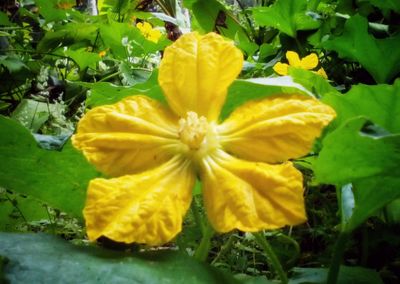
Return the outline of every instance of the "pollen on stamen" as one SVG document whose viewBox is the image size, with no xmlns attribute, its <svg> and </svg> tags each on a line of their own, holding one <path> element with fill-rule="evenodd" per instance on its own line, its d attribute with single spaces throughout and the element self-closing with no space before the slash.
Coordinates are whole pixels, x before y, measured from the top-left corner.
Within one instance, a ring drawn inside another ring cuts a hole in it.
<svg viewBox="0 0 400 284">
<path fill-rule="evenodd" d="M 193 112 L 188 112 L 186 118 L 181 118 L 179 121 L 179 133 L 180 139 L 184 144 L 188 145 L 190 149 L 194 150 L 198 150 L 203 142 L 208 130 L 208 124 L 207 119 L 203 116 L 199 117 L 197 113 Z"/>
</svg>

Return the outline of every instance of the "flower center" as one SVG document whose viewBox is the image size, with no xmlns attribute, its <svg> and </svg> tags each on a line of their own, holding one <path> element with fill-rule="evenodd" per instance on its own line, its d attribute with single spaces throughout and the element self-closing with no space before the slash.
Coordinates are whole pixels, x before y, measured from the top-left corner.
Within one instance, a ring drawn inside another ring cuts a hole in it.
<svg viewBox="0 0 400 284">
<path fill-rule="evenodd" d="M 197 113 L 193 112 L 188 112 L 186 118 L 181 118 L 179 121 L 179 135 L 180 139 L 184 144 L 188 145 L 191 150 L 198 150 L 203 142 L 208 130 L 208 124 L 207 119 L 203 116 L 199 117 Z"/>
</svg>

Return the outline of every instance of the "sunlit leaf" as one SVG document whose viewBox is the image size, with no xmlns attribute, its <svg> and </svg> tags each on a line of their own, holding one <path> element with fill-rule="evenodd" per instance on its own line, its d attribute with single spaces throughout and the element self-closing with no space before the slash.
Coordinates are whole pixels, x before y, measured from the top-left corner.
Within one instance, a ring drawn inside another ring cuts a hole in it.
<svg viewBox="0 0 400 284">
<path fill-rule="evenodd" d="M 73 50 L 69 49 L 65 51 L 64 52 L 65 55 L 71 58 L 78 64 L 80 71 L 82 71 L 89 67 L 93 68 L 94 70 L 96 67 L 96 63 L 101 60 L 101 58 L 98 53 L 88 52 L 84 50 Z"/>
<path fill-rule="evenodd" d="M 65 241 L 53 236 L 41 234 L 22 234 L 0 233 L 0 255 L 5 256 L 10 260 L 4 266 L 5 278 L 12 283 L 67 283 L 71 282 L 90 283 L 187 283 L 199 284 L 203 283 L 207 284 L 212 283 L 240 283 L 225 273 L 178 252 L 161 250 L 149 252 L 132 254 L 107 250 L 96 247 L 75 246 Z"/>
<path fill-rule="evenodd" d="M 300 30 L 310 30 L 318 28 L 320 26 L 320 22 L 309 15 L 307 9 L 307 0 L 298 0 L 294 1 L 290 0 L 277 0 L 274 4 L 268 7 L 257 7 L 252 10 L 255 22 L 262 26 L 273 27 L 292 37 L 296 37 L 297 31 Z"/>
<path fill-rule="evenodd" d="M 250 100 L 274 95 L 300 93 L 300 94 L 311 95 L 311 92 L 307 91 L 303 86 L 294 82 L 291 77 L 285 76 L 272 78 L 256 78 L 244 80 L 235 80 L 228 90 L 228 95 L 221 114 L 221 118 L 225 118 L 238 106 Z"/>
<path fill-rule="evenodd" d="M 166 102 L 157 81 L 158 72 L 154 71 L 150 77 L 146 82 L 142 83 L 138 83 L 131 87 L 123 86 L 119 86 L 106 82 L 89 83 L 85 82 L 75 82 L 73 83 L 90 89 L 89 93 L 87 97 L 86 104 L 89 107 L 93 107 L 107 104 L 111 104 L 117 102 L 123 98 L 130 96 L 137 95 L 146 95 L 158 100 Z"/>
<path fill-rule="evenodd" d="M 372 86 L 362 85 L 357 85 L 344 95 L 332 93 L 324 97 L 323 101 L 333 107 L 338 113 L 336 124 L 342 124 L 350 118 L 358 116 L 364 116 L 376 124 L 390 132 L 395 133 L 400 133 L 400 80 L 398 80 L 392 85 L 384 85 L 384 84 Z"/>
<path fill-rule="evenodd" d="M 58 47 L 63 46 L 71 45 L 78 42 L 82 42 L 86 43 L 90 46 L 95 41 L 97 33 L 98 28 L 95 24 L 77 23 L 70 23 L 65 25 L 54 31 L 46 32 L 45 36 L 42 38 L 37 47 L 38 52 L 46 52 L 54 49 Z"/>
<path fill-rule="evenodd" d="M 223 35 L 229 38 L 234 39 L 237 33 L 242 33 L 242 40 L 250 44 L 247 37 L 243 33 L 244 31 L 238 20 L 235 19 L 233 14 L 224 7 L 219 1 L 215 0 L 197 0 L 192 2 L 186 1 L 188 6 L 189 4 L 192 11 L 197 21 L 201 28 L 204 32 L 208 32 L 217 31 Z"/>
<path fill-rule="evenodd" d="M 348 20 L 345 25 L 343 34 L 341 36 L 333 37 L 322 45 L 329 50 L 333 50 L 337 52 L 341 58 L 343 58 L 358 62 L 372 75 L 376 82 L 381 83 L 390 82 L 400 71 L 400 65 L 397 63 L 400 62 L 400 48 L 393 48 L 400 45 L 400 34 L 390 37 L 382 39 L 377 39 L 368 33 L 368 23 L 366 19 L 359 15 L 355 15 Z"/>
<path fill-rule="evenodd" d="M 319 155 L 314 166 L 314 169 L 317 181 L 329 184 L 344 185 L 352 182 L 355 201 L 354 212 L 343 230 L 350 231 L 354 229 L 381 208 L 390 202 L 400 197 L 400 170 L 398 166 L 400 162 L 400 134 L 383 136 L 381 137 L 372 136 L 362 130 L 363 127 L 367 121 L 363 118 L 354 118 L 327 136 L 323 142 L 323 148 Z"/>
</svg>

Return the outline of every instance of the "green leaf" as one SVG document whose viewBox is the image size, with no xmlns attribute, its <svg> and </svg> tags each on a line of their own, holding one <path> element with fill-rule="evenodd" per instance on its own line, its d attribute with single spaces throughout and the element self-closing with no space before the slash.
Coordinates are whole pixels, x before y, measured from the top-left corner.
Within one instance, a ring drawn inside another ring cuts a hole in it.
<svg viewBox="0 0 400 284">
<path fill-rule="evenodd" d="M 93 44 L 96 38 L 98 28 L 95 24 L 77 23 L 69 23 L 60 27 L 56 31 L 52 31 L 46 32 L 44 37 L 42 38 L 37 47 L 38 52 L 47 52 L 61 46 L 69 46 L 75 43 L 82 42 L 88 45 Z"/>
<path fill-rule="evenodd" d="M 105 46 L 109 47 L 111 51 L 115 57 L 121 59 L 125 59 L 129 56 L 127 44 L 131 45 L 132 47 L 131 51 L 133 56 L 144 56 L 150 53 L 154 53 L 165 48 L 165 47 L 171 43 L 171 42 L 163 36 L 160 39 L 157 43 L 147 40 L 143 35 L 139 29 L 135 27 L 131 24 L 125 23 L 119 23 L 109 19 L 108 23 L 100 25 L 100 34 Z M 123 41 L 126 42 L 126 44 L 123 44 Z"/>
<path fill-rule="evenodd" d="M 325 137 L 323 143 L 323 147 L 314 165 L 314 170 L 317 182 L 323 183 L 341 185 L 352 183 L 355 202 L 353 213 L 343 231 L 351 231 L 361 224 L 369 217 L 376 213 L 376 211 L 395 199 L 400 198 L 400 169 L 398 166 L 400 163 L 400 134 L 383 136 L 381 137 L 372 136 L 362 130 L 367 120 L 361 117 L 352 119 Z"/>
<path fill-rule="evenodd" d="M 75 82 L 73 83 L 90 89 L 86 102 L 87 107 L 93 107 L 102 105 L 111 104 L 115 103 L 126 97 L 136 95 L 146 95 L 155 99 L 165 102 L 165 99 L 162 92 L 160 87 L 157 82 L 158 72 L 154 71 L 150 77 L 146 82 L 137 84 L 131 87 L 122 86 L 118 86 L 107 82 L 89 83 L 85 82 Z"/>
<path fill-rule="evenodd" d="M 11 117 L 16 120 L 20 122 L 25 127 L 33 132 L 37 132 L 41 127 L 48 119 L 50 114 L 56 113 L 61 111 L 61 105 L 50 104 L 29 99 L 23 99 L 12 113 Z"/>
<path fill-rule="evenodd" d="M 227 98 L 222 110 L 221 115 L 222 119 L 226 118 L 235 108 L 250 100 L 281 94 L 289 94 L 294 93 L 308 95 L 313 95 L 300 85 L 294 82 L 290 76 L 282 76 L 280 77 L 268 78 L 256 78 L 244 80 L 235 80 L 228 90 Z"/>
<path fill-rule="evenodd" d="M 6 67 L 9 71 L 11 73 L 15 73 L 19 71 L 27 70 L 28 68 L 22 60 L 18 57 L 14 55 L 10 55 L 6 56 L 0 56 L 0 65 L 2 65 Z"/>
<path fill-rule="evenodd" d="M 332 38 L 322 44 L 324 48 L 338 52 L 340 58 L 344 58 L 358 62 L 370 73 L 377 83 L 381 83 L 390 82 L 400 71 L 400 66 L 398 63 L 400 60 L 400 49 L 392 47 L 400 46 L 400 34 L 395 36 L 382 39 L 377 39 L 368 33 L 368 21 L 360 15 L 355 15 L 348 20 L 345 25 L 343 34 L 340 36 Z"/>
<path fill-rule="evenodd" d="M 0 135 L 2 138 L 0 144 L 0 155 L 2 158 L 0 165 L 0 186 L 10 190 L 36 199 L 53 207 L 80 218 L 82 209 L 86 198 L 86 190 L 88 182 L 99 175 L 80 153 L 74 149 L 69 142 L 61 152 L 44 150 L 39 148 L 34 139 L 27 129 L 17 122 L 11 119 L 0 116 Z"/>
<path fill-rule="evenodd" d="M 18 194 L 11 193 L 0 189 L 0 231 L 16 231 L 18 226 L 26 222 L 35 221 L 43 219 L 48 219 L 47 211 L 44 206 L 37 201 L 31 198 L 22 196 Z"/>
<path fill-rule="evenodd" d="M 57 1 L 55 0 L 36 0 L 36 3 L 38 7 L 39 11 L 40 14 L 44 17 L 47 22 L 55 21 L 59 21 L 68 19 L 68 15 L 66 10 L 58 9 L 57 6 Z"/>
<path fill-rule="evenodd" d="M 387 205 L 385 209 L 385 214 L 386 218 L 389 223 L 400 223 L 400 199 L 396 199 Z"/>
<path fill-rule="evenodd" d="M 78 65 L 79 66 L 79 70 L 82 71 L 89 67 L 96 69 L 96 63 L 100 61 L 102 59 L 101 58 L 98 53 L 88 52 L 84 50 L 80 49 L 81 50 L 73 50 L 69 49 L 65 51 L 64 50 L 64 54 L 69 57 L 73 59 Z"/>
<path fill-rule="evenodd" d="M 243 40 L 248 39 L 243 33 L 243 27 L 239 23 L 239 22 L 230 11 L 227 10 L 219 1 L 215 0 L 198 0 L 190 4 L 191 10 L 195 17 L 198 23 L 205 33 L 207 32 L 218 31 L 223 35 L 234 40 L 237 33 L 241 33 Z M 247 44 L 251 44 L 248 41 Z"/>
<path fill-rule="evenodd" d="M 367 284 L 384 284 L 378 273 L 374 270 L 361 267 L 357 267 L 341 266 L 337 283 Z M 326 283 L 327 276 L 328 272 L 328 268 L 306 268 L 295 267 L 293 270 L 294 274 L 289 281 L 289 284 L 322 284 Z"/>
<path fill-rule="evenodd" d="M 0 12 L 0 25 L 8 26 L 13 24 L 9 21 L 7 14 L 1 11 Z"/>
<path fill-rule="evenodd" d="M 97 3 L 97 7 L 100 15 L 105 14 L 111 10 L 112 12 L 117 14 L 121 14 L 127 11 L 131 2 L 138 2 L 139 1 L 121 0 L 98 0 Z M 133 3 L 132 4 L 133 7 Z"/>
<path fill-rule="evenodd" d="M 132 64 L 125 61 L 121 61 L 119 65 L 119 70 L 121 73 L 123 85 L 133 86 L 139 83 L 143 83 L 147 81 L 151 75 L 152 73 L 151 71 L 146 69 L 140 68 L 135 68 Z"/>
<path fill-rule="evenodd" d="M 294 82 L 299 84 L 311 92 L 319 97 L 324 98 L 329 95 L 340 95 L 340 92 L 330 85 L 329 81 L 314 72 L 298 68 L 289 68 L 289 75 L 293 78 Z"/>
<path fill-rule="evenodd" d="M 223 272 L 204 263 L 197 262 L 192 258 L 178 252 L 161 250 L 142 253 L 132 254 L 107 250 L 98 247 L 76 246 L 53 236 L 41 234 L 22 234 L 0 233 L 0 254 L 11 260 L 5 264 L 5 277 L 12 283 L 68 283 L 77 281 L 81 283 L 187 283 L 195 284 L 207 283 L 240 283 Z"/>
<path fill-rule="evenodd" d="M 309 30 L 316 29 L 320 26 L 320 22 L 310 16 L 307 12 L 307 0 L 298 0 L 294 1 L 290 0 L 277 0 L 274 4 L 268 7 L 259 7 L 252 9 L 255 22 L 262 26 L 273 27 L 292 37 L 296 37 L 297 31 L 300 30 Z"/>
<path fill-rule="evenodd" d="M 362 0 L 365 1 L 369 2 L 373 5 L 381 9 L 387 9 L 392 10 L 398 13 L 400 13 L 400 4 L 398 0 Z"/>
<path fill-rule="evenodd" d="M 395 133 L 400 133 L 400 80 L 396 80 L 394 85 L 385 85 L 383 84 L 374 86 L 362 85 L 357 85 L 344 95 L 331 93 L 324 97 L 323 101 L 333 107 L 337 112 L 338 116 L 335 124 L 342 124 L 352 117 L 361 116 L 367 117 L 371 121 L 390 132 Z"/>
</svg>

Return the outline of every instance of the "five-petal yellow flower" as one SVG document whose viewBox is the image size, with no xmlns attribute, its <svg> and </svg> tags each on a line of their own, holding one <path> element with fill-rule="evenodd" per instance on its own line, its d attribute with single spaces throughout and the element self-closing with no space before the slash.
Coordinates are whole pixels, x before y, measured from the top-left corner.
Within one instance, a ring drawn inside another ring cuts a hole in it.
<svg viewBox="0 0 400 284">
<path fill-rule="evenodd" d="M 147 22 L 140 22 L 136 24 L 136 27 L 140 30 L 142 34 L 146 39 L 155 43 L 157 43 L 160 38 L 162 35 L 161 31 L 157 29 L 155 29 Z"/>
<path fill-rule="evenodd" d="M 89 240 L 94 240 L 102 236 L 121 242 L 157 245 L 170 241 L 181 231 L 182 221 L 191 203 L 193 187 L 197 176 L 201 179 L 205 206 L 210 222 L 217 232 L 227 232 L 235 229 L 252 232 L 302 223 L 306 220 L 303 193 L 302 175 L 288 159 L 301 157 L 308 153 L 314 140 L 335 116 L 334 111 L 314 98 L 302 95 L 281 95 L 248 102 L 238 108 L 221 124 L 218 118 L 226 97 L 228 87 L 241 71 L 243 60 L 241 52 L 230 42 L 213 32 L 203 36 L 196 33 L 188 33 L 166 48 L 159 70 L 159 83 L 165 94 L 169 107 L 145 96 L 136 95 L 126 98 L 115 104 L 97 107 L 89 111 L 81 120 L 72 141 L 99 170 L 115 178 L 108 179 L 100 178 L 92 180 L 89 185 L 84 213 Z"/>
<path fill-rule="evenodd" d="M 317 67 L 319 62 L 318 57 L 315 53 L 311 53 L 311 54 L 301 59 L 297 53 L 293 51 L 287 51 L 286 56 L 287 59 L 289 64 L 279 62 L 277 63 L 273 66 L 273 70 L 280 75 L 288 75 L 288 70 L 289 66 L 297 68 L 299 68 L 307 70 L 311 70 Z M 322 67 L 316 71 L 312 71 L 323 77 L 326 79 L 328 78 L 324 69 Z"/>
</svg>

